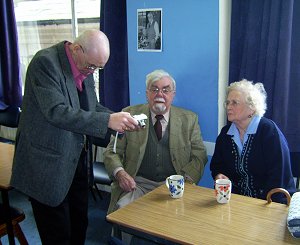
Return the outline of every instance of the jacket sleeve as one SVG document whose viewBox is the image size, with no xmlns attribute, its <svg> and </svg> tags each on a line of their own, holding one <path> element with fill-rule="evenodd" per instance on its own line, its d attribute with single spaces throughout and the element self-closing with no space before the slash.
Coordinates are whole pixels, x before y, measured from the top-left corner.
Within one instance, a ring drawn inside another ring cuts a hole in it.
<svg viewBox="0 0 300 245">
<path fill-rule="evenodd" d="M 221 134 L 217 137 L 216 141 L 215 148 L 211 161 L 210 165 L 211 175 L 214 181 L 216 175 L 220 173 L 224 174 L 224 173 L 222 165 L 222 158 L 221 147 L 222 143 Z"/>
<path fill-rule="evenodd" d="M 116 168 L 121 167 L 125 169 L 128 174 L 134 176 L 137 169 L 137 162 L 139 158 L 140 150 L 141 145 L 135 140 L 132 138 L 136 139 L 137 135 L 142 132 L 131 132 L 131 137 L 126 134 L 128 133 L 119 134 L 116 140 L 116 135 L 112 135 L 109 143 L 104 152 L 104 163 L 110 177 L 113 179 L 113 173 Z M 132 115 L 139 114 L 142 112 L 132 109 L 136 107 L 128 107 L 121 110 L 129 112 Z M 116 143 L 116 154 L 114 151 L 114 146 Z M 147 129 L 142 129 L 145 130 Z"/>
<path fill-rule="evenodd" d="M 65 77 L 57 59 L 54 61 L 45 55 L 38 55 L 32 62 L 28 71 L 27 78 L 28 82 L 30 79 L 30 85 L 32 89 L 30 96 L 33 96 L 39 111 L 38 111 L 47 122 L 55 127 L 76 133 L 103 137 L 106 135 L 110 112 L 102 107 L 101 111 L 96 111 L 96 109 L 92 108 L 94 110 L 88 111 L 80 110 L 79 102 L 75 85 L 73 85 L 73 77 Z M 96 95 L 88 85 L 87 91 L 89 98 L 89 103 L 95 105 L 96 101 Z M 76 104 L 73 102 L 78 101 Z"/>
</svg>

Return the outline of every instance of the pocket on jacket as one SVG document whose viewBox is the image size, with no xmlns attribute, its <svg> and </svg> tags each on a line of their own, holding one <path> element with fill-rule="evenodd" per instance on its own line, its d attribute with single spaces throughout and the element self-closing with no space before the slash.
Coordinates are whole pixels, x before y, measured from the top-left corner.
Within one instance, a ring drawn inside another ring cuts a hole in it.
<svg viewBox="0 0 300 245">
<path fill-rule="evenodd" d="M 53 148 L 49 148 L 48 146 L 43 146 L 45 145 L 31 143 L 31 147 L 34 148 L 32 149 L 39 152 L 39 154 L 48 154 L 60 156 L 62 154 L 61 151 L 59 151 Z"/>
</svg>

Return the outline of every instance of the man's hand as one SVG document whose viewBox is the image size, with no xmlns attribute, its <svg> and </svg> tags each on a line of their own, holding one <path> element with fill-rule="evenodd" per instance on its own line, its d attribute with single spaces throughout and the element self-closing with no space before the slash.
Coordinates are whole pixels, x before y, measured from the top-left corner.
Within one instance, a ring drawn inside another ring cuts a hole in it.
<svg viewBox="0 0 300 245">
<path fill-rule="evenodd" d="M 121 170 L 117 172 L 115 177 L 118 181 L 119 185 L 124 191 L 129 192 L 133 191 L 136 187 L 136 183 L 134 179 L 124 170 Z"/>
<path fill-rule="evenodd" d="M 110 115 L 109 124 L 108 122 L 108 127 L 116 131 L 124 133 L 122 132 L 126 131 L 132 131 L 140 129 L 140 128 L 136 119 L 135 119 L 127 112 L 117 112 L 119 113 L 114 113 Z"/>
</svg>

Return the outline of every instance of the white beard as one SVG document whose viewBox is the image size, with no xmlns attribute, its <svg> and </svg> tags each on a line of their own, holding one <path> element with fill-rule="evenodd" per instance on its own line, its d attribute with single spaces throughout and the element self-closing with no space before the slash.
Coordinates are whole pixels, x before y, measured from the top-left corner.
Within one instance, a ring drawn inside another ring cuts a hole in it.
<svg viewBox="0 0 300 245">
<path fill-rule="evenodd" d="M 165 104 L 159 103 L 158 104 L 154 104 L 153 107 L 153 111 L 157 114 L 161 114 L 165 112 L 166 108 Z"/>
</svg>

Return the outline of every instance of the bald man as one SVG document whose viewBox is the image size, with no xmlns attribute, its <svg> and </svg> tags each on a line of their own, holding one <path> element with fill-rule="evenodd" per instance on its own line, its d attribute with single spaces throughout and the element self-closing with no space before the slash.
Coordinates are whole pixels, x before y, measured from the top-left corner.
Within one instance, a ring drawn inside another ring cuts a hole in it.
<svg viewBox="0 0 300 245">
<path fill-rule="evenodd" d="M 110 53 L 109 42 L 105 34 L 98 30 L 87 30 L 72 43 L 65 40 L 49 48 L 37 52 L 28 67 L 21 115 L 16 140 L 16 145 L 11 182 L 12 186 L 29 196 L 38 230 L 43 244 L 84 244 L 88 222 L 87 214 L 88 202 L 88 182 L 87 153 L 89 138 L 94 137 L 104 138 L 109 131 L 117 131 L 122 132 L 126 129 L 133 130 L 138 129 L 137 122 L 129 113 L 125 112 L 114 113 L 98 103 L 96 95 L 93 74 L 97 69 L 103 69 L 109 58 Z"/>
</svg>

